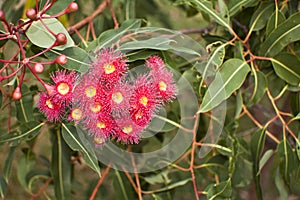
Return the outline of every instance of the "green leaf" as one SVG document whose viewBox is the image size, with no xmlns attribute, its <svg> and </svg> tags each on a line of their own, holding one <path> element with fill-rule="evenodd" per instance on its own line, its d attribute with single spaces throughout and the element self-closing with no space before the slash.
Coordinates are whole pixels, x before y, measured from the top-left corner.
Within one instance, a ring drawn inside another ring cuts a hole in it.
<svg viewBox="0 0 300 200">
<path fill-rule="evenodd" d="M 62 124 L 62 135 L 67 144 L 75 151 L 79 151 L 83 156 L 83 159 L 86 163 L 89 166 L 96 172 L 97 172 L 100 177 L 100 169 L 98 165 L 98 161 L 96 156 L 92 148 L 88 143 L 84 144 L 82 142 L 78 135 L 77 131 L 75 127 L 70 125 Z"/>
<path fill-rule="evenodd" d="M 125 13 L 125 19 L 127 20 L 135 18 L 136 2 L 136 0 L 125 0 L 124 5 L 125 9 L 124 7 Z"/>
<path fill-rule="evenodd" d="M 229 23 L 229 19 L 222 16 L 214 10 L 210 1 L 204 0 L 179 0 L 175 3 L 178 5 L 187 3 L 192 5 L 193 6 L 197 9 L 204 12 L 214 19 L 217 23 L 225 27 L 229 30 L 231 30 L 231 28 Z"/>
<path fill-rule="evenodd" d="M 4 177 L 1 175 L 0 178 L 0 197 L 4 199 L 5 199 L 5 197 L 7 189 L 7 182 L 6 182 Z"/>
<path fill-rule="evenodd" d="M 207 193 L 207 198 L 208 200 L 219 199 L 219 200 L 224 199 L 222 200 L 229 199 L 227 200 L 231 199 L 232 195 L 231 179 L 227 179 L 229 180 L 221 182 L 218 184 L 210 184 L 207 188 L 206 186 L 205 190 Z"/>
<path fill-rule="evenodd" d="M 59 13 L 65 10 L 72 1 L 73 3 L 73 0 L 65 0 L 63 1 L 59 1 L 55 2 L 51 8 L 50 8 L 48 12 L 47 10 L 47 14 L 52 15 L 58 14 Z"/>
<path fill-rule="evenodd" d="M 271 32 L 277 28 L 278 26 L 279 25 L 285 21 L 286 19 L 283 13 L 279 11 L 277 12 L 275 11 L 271 16 L 268 21 L 266 29 L 266 36 L 269 36 Z"/>
<path fill-rule="evenodd" d="M 28 173 L 26 177 L 26 181 L 28 186 L 28 191 L 31 193 L 35 192 L 33 190 L 33 186 L 34 182 L 38 180 L 39 179 L 44 179 L 46 180 L 50 178 L 51 176 L 50 171 L 48 170 L 33 169 L 29 172 Z"/>
<path fill-rule="evenodd" d="M 169 172 L 168 170 L 165 170 L 157 174 L 145 177 L 144 180 L 148 183 L 152 185 L 159 184 L 170 184 L 171 182 L 171 178 L 170 180 L 168 176 Z"/>
<path fill-rule="evenodd" d="M 257 103 L 261 100 L 265 93 L 267 86 L 267 80 L 266 76 L 262 72 L 254 70 L 253 72 L 254 78 L 254 87 L 251 98 L 250 99 L 248 103 L 248 105 L 256 104 Z"/>
<path fill-rule="evenodd" d="M 55 195 L 56 199 L 60 199 L 62 200 L 66 199 L 70 199 L 71 195 L 71 179 L 72 169 L 71 154 L 71 150 L 63 139 L 60 130 L 56 130 L 56 134 L 53 134 L 52 159 L 51 174 L 52 174 L 55 193 Z"/>
<path fill-rule="evenodd" d="M 0 144 L 3 144 L 7 142 L 14 142 L 18 143 L 24 140 L 30 140 L 36 136 L 39 132 L 44 123 L 42 123 L 34 121 L 30 121 L 26 123 L 24 123 L 22 124 L 18 133 L 10 133 L 3 135 L 0 136 Z"/>
<path fill-rule="evenodd" d="M 250 23 L 250 30 L 253 31 L 258 31 L 262 29 L 266 26 L 267 22 L 272 14 L 274 10 L 274 3 L 269 3 L 265 2 L 267 3 L 261 3 L 261 4 L 257 10 L 254 13 L 251 18 Z"/>
<path fill-rule="evenodd" d="M 297 156 L 300 162 L 300 134 L 299 132 L 298 137 L 296 140 L 296 150 Z"/>
<path fill-rule="evenodd" d="M 128 42 L 120 46 L 119 50 L 121 51 L 132 50 L 147 49 L 166 50 L 171 49 L 170 43 L 173 41 L 168 38 L 150 38 L 150 39 L 139 41 L 134 41 Z M 173 42 L 175 42 L 174 39 Z"/>
<path fill-rule="evenodd" d="M 17 170 L 17 174 L 18 180 L 22 187 L 27 191 L 28 191 L 28 186 L 26 181 L 26 177 L 28 173 L 29 172 L 33 169 L 35 168 L 36 164 L 35 154 L 32 151 L 28 149 L 24 149 L 23 152 L 25 154 L 22 154 L 18 161 Z"/>
<path fill-rule="evenodd" d="M 221 41 L 217 41 L 217 42 L 212 43 L 208 45 L 207 45 L 206 49 L 210 54 L 209 60 L 208 63 L 210 63 L 210 62 L 215 65 L 219 67 L 220 66 L 221 66 L 224 60 L 225 56 L 225 48 L 226 44 L 222 43 Z M 211 58 L 211 62 L 210 60 Z"/>
<path fill-rule="evenodd" d="M 239 90 L 236 96 L 236 105 L 235 116 L 234 114 L 235 118 L 235 119 L 239 119 L 240 113 L 242 112 L 243 108 L 243 101 L 242 92 Z"/>
<path fill-rule="evenodd" d="M 257 173 L 258 176 L 260 174 L 262 169 L 272 156 L 274 153 L 275 152 L 271 149 L 270 149 L 266 151 L 262 157 L 259 163 L 259 171 Z"/>
<path fill-rule="evenodd" d="M 89 52 L 92 51 L 99 50 L 110 47 L 116 42 L 126 33 L 130 30 L 134 30 L 135 29 L 140 28 L 141 24 L 141 20 L 137 19 L 131 19 L 124 22 L 123 22 L 119 29 L 115 30 L 113 30 L 111 29 L 102 33 L 101 34 L 94 42 L 90 44 L 86 50 Z"/>
<path fill-rule="evenodd" d="M 220 71 L 216 74 L 215 78 L 209 86 L 204 96 L 199 112 L 205 112 L 209 111 L 217 106 L 222 102 L 232 95 L 233 92 L 241 87 L 250 69 L 249 65 L 245 62 L 241 60 L 237 59 L 228 59 L 222 66 Z"/>
<path fill-rule="evenodd" d="M 274 69 L 277 75 L 282 79 L 288 83 L 295 86 L 298 86 L 300 82 L 300 60 L 294 55 L 286 53 L 283 53 L 271 59 Z"/>
<path fill-rule="evenodd" d="M 62 54 L 66 56 L 68 60 L 66 64 L 62 66 L 63 68 L 71 70 L 75 70 L 81 73 L 86 73 L 88 70 L 90 66 L 91 61 L 89 57 L 89 54 L 84 50 L 78 47 L 69 47 L 61 51 L 51 50 L 45 54 L 48 58 L 53 59 L 55 59 L 58 55 L 62 55 Z"/>
<path fill-rule="evenodd" d="M 265 131 L 266 133 L 266 129 L 264 128 L 259 130 L 252 135 L 251 142 L 251 150 L 253 161 L 253 175 L 255 182 L 256 186 L 256 190 L 257 198 L 261 200 L 262 198 L 262 192 L 260 182 L 259 167 L 260 169 L 259 163 L 260 165 L 260 157 L 264 148 L 266 136 Z"/>
<path fill-rule="evenodd" d="M 17 146 L 12 146 L 11 148 L 10 146 L 9 152 L 5 161 L 4 168 L 4 177 L 7 183 L 8 181 L 11 173 L 13 158 L 14 154 L 16 147 Z"/>
<path fill-rule="evenodd" d="M 171 184 L 166 186 L 159 189 L 151 190 L 152 191 L 148 191 L 146 192 L 156 193 L 168 191 L 173 189 L 179 187 L 186 185 L 190 180 L 191 182 L 191 178 L 187 178 L 189 179 L 185 179 Z"/>
<path fill-rule="evenodd" d="M 253 7 L 257 5 L 258 1 L 256 0 L 229 0 L 228 4 L 228 8 L 229 10 L 230 16 L 234 16 L 236 14 L 240 11 L 244 9 L 249 7 Z"/>
<path fill-rule="evenodd" d="M 55 18 L 51 18 L 47 19 L 43 19 L 43 23 L 39 20 L 32 23 L 26 32 L 26 35 L 31 42 L 35 45 L 39 47 L 45 48 L 49 48 L 50 47 L 55 43 L 56 39 L 45 27 L 43 24 L 44 23 L 54 34 L 63 33 L 65 34 L 67 39 L 67 43 L 64 45 L 54 47 L 53 49 L 60 50 L 64 50 L 65 48 L 74 46 L 74 43 L 71 37 L 63 25 Z"/>
<path fill-rule="evenodd" d="M 270 56 L 274 56 L 278 54 L 281 51 L 289 44 L 296 41 L 300 40 L 300 22 L 299 24 L 300 18 L 300 12 L 297 13 L 291 16 L 284 22 L 280 24 L 277 28 L 273 30 L 267 38 L 261 45 L 260 52 L 259 50 L 260 55 Z"/>
<path fill-rule="evenodd" d="M 275 184 L 280 195 L 281 200 L 288 199 L 289 193 L 285 183 L 280 172 L 279 167 L 276 169 L 275 180 Z"/>
</svg>

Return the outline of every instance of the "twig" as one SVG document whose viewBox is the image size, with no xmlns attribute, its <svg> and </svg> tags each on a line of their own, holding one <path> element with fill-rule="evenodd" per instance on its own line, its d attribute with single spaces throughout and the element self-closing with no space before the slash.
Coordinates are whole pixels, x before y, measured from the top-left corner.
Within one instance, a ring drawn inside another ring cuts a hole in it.
<svg viewBox="0 0 300 200">
<path fill-rule="evenodd" d="M 70 34 L 74 33 L 75 30 L 79 30 L 80 29 L 87 24 L 91 22 L 94 18 L 105 10 L 107 6 L 107 1 L 105 1 L 107 0 L 103 1 L 91 15 L 83 19 L 74 25 L 68 28 L 68 31 Z"/>
<path fill-rule="evenodd" d="M 44 185 L 37 193 L 33 194 L 29 200 L 34 200 L 36 198 L 47 189 L 49 184 L 50 184 L 53 179 L 52 176 L 50 179 L 49 177 Z"/>
<path fill-rule="evenodd" d="M 89 200 L 94 200 L 99 189 L 99 188 L 103 182 L 105 178 L 110 170 L 111 166 L 111 164 L 109 164 L 105 170 L 102 174 L 102 175 L 99 179 L 99 180 L 92 193 L 92 195 L 91 195 Z"/>
</svg>

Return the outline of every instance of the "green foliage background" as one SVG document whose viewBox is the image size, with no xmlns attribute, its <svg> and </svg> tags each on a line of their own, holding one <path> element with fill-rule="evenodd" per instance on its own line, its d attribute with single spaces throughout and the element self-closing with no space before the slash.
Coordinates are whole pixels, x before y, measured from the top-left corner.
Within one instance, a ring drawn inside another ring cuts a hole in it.
<svg viewBox="0 0 300 200">
<path fill-rule="evenodd" d="M 197 131 L 193 132 L 195 139 L 188 152 L 177 161 L 164 169 L 141 174 L 131 174 L 117 171 L 98 162 L 96 156 L 84 146 L 72 124 L 54 124 L 46 123 L 45 119 L 38 111 L 35 104 L 40 85 L 29 76 L 22 89 L 24 95 L 21 101 L 15 102 L 9 97 L 15 82 L 1 83 L 0 104 L 0 152 L 1 159 L 0 194 L 3 199 L 88 199 L 97 191 L 95 199 L 194 199 L 198 197 L 202 199 L 277 199 L 300 198 L 300 60 L 300 19 L 299 2 L 295 0 L 178 0 L 111 0 L 112 9 L 120 26 L 116 31 L 111 9 L 107 8 L 92 20 L 96 38 L 92 36 L 86 26 L 79 30 L 84 40 L 68 28 L 90 15 L 103 2 L 100 0 L 78 0 L 79 10 L 59 18 L 64 27 L 62 31 L 72 38 L 77 45 L 67 43 L 66 49 L 58 48 L 39 57 L 43 60 L 50 60 L 61 54 L 67 55 L 70 61 L 64 66 L 50 65 L 41 77 L 45 80 L 49 80 L 49 73 L 59 68 L 64 68 L 84 72 L 89 64 L 89 53 L 96 48 L 103 47 L 105 43 L 122 31 L 142 27 L 158 27 L 178 30 L 188 35 L 208 49 L 207 61 L 214 64 L 206 64 L 204 69 L 212 67 L 212 71 L 219 72 L 226 84 L 220 84 L 214 74 L 209 74 L 205 77 L 197 68 L 180 59 L 173 59 L 173 54 L 157 46 L 145 45 L 145 52 L 137 52 L 132 60 L 133 64 L 153 52 L 163 56 L 164 60 L 190 81 L 199 100 L 199 112 L 194 114 L 200 117 Z M 198 155 L 202 140 L 209 124 L 211 110 L 227 99 L 227 112 L 224 128 L 217 144 L 212 144 L 213 150 L 201 160 Z M 6 14 L 8 20 L 16 24 L 20 18 L 25 18 L 24 12 L 34 5 L 35 1 L 6 0 L 0 3 L 0 7 Z M 30 42 L 26 49 L 28 55 L 33 55 L 54 42 L 49 36 L 36 37 L 33 24 L 26 33 Z M 178 127 L 172 126 L 150 140 L 130 147 L 142 151 L 156 145 L 161 146 L 170 139 Z M 8 59 L 17 47 L 13 41 L 1 41 L 0 59 Z M 71 1 L 58 1 L 48 14 L 52 15 L 64 10 Z M 174 122 L 179 122 L 180 116 L 175 103 L 168 107 L 168 113 Z M 225 96 L 210 96 L 208 91 L 219 91 L 221 87 L 225 88 Z M 211 84 L 206 83 L 203 78 L 210 78 Z M 62 27 L 54 26 L 54 30 L 58 31 Z M 6 31 L 0 26 L 1 33 Z M 98 189 L 99 180 L 103 181 Z"/>
</svg>

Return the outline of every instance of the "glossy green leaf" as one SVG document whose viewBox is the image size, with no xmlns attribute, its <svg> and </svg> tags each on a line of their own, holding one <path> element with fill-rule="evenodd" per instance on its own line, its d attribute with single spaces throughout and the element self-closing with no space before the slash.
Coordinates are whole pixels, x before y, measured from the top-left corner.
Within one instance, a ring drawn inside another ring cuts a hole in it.
<svg viewBox="0 0 300 200">
<path fill-rule="evenodd" d="M 300 67 L 299 69 L 300 64 L 300 60 L 294 55 L 286 53 L 283 53 L 271 59 L 274 69 L 277 75 L 282 79 L 288 83 L 295 86 L 298 86 L 300 82 Z"/>
<path fill-rule="evenodd" d="M 47 10 L 47 14 L 52 15 L 54 15 L 61 12 L 65 10 L 72 1 L 73 3 L 73 0 L 65 0 L 63 1 L 59 1 L 55 2 L 55 3 L 49 10 L 48 12 Z"/>
<path fill-rule="evenodd" d="M 147 49 L 166 50 L 171 49 L 170 43 L 175 41 L 168 38 L 150 38 L 150 39 L 139 41 L 134 41 L 128 42 L 120 46 L 119 50 L 121 51 L 132 50 Z"/>
<path fill-rule="evenodd" d="M 210 54 L 209 60 L 208 63 L 209 64 L 210 62 L 215 65 L 219 67 L 220 66 L 221 66 L 224 60 L 225 56 L 225 48 L 226 44 L 222 43 L 221 41 L 217 41 L 217 42 L 212 43 L 208 45 L 207 45 L 206 49 Z"/>
<path fill-rule="evenodd" d="M 62 67 L 66 68 L 64 69 L 75 70 L 81 73 L 83 73 L 87 72 L 90 66 L 91 61 L 89 56 L 86 51 L 78 47 L 68 47 L 62 51 L 52 50 L 48 52 L 45 54 L 48 58 L 53 59 L 55 59 L 58 55 L 62 55 L 62 54 L 66 56 L 68 60 L 66 64 L 62 66 Z"/>
<path fill-rule="evenodd" d="M 235 115 L 235 119 L 238 119 L 243 109 L 243 101 L 242 92 L 239 90 L 236 96 L 236 106 Z"/>
<path fill-rule="evenodd" d="M 254 82 L 254 87 L 251 98 L 250 99 L 248 105 L 249 103 L 249 105 L 258 103 L 261 100 L 265 93 L 267 86 L 267 79 L 263 72 L 253 70 Z"/>
<path fill-rule="evenodd" d="M 277 12 L 275 11 L 271 16 L 268 21 L 266 29 L 266 35 L 269 36 L 271 32 L 277 28 L 278 26 L 279 25 L 285 21 L 286 19 L 283 13 L 279 11 Z"/>
<path fill-rule="evenodd" d="M 217 11 L 213 9 L 212 4 L 210 1 L 204 0 L 179 0 L 175 3 L 179 5 L 185 3 L 190 4 L 196 8 L 197 9 L 204 12 L 210 16 L 212 18 L 219 24 L 225 27 L 230 30 L 231 30 L 230 24 L 229 23 L 229 19 L 222 16 L 221 15 L 220 13 L 216 12 Z"/>
<path fill-rule="evenodd" d="M 232 195 L 231 179 L 227 179 L 229 180 L 221 182 L 218 184 L 212 184 L 208 186 L 205 190 L 207 193 L 207 198 L 208 200 L 219 199 L 231 199 Z"/>
<path fill-rule="evenodd" d="M 45 48 L 49 48 L 50 47 L 55 43 L 56 39 L 45 27 L 43 24 L 44 23 L 54 34 L 63 33 L 65 34 L 67 39 L 67 43 L 64 45 L 54 47 L 54 49 L 59 50 L 64 50 L 65 48 L 74 46 L 74 42 L 65 28 L 56 18 L 50 18 L 48 19 L 43 19 L 43 23 L 39 20 L 32 23 L 26 32 L 26 35 L 31 42 L 35 45 L 39 47 Z"/>
<path fill-rule="evenodd" d="M 94 152 L 88 144 L 83 144 L 81 140 L 78 135 L 77 131 L 75 127 L 70 125 L 62 124 L 62 135 L 67 144 L 75 151 L 79 151 L 83 156 L 83 159 L 86 163 L 89 166 L 96 172 L 97 172 L 100 177 L 100 169 L 98 165 L 98 161 L 96 156 Z"/>
<path fill-rule="evenodd" d="M 230 15 L 231 16 L 233 16 L 242 10 L 248 7 L 253 7 L 257 5 L 258 1 L 256 0 L 229 0 L 228 3 L 228 7 Z"/>
<path fill-rule="evenodd" d="M 262 199 L 262 191 L 260 181 L 260 176 L 258 172 L 259 172 L 260 164 L 260 158 L 264 148 L 266 136 L 265 131 L 266 133 L 266 129 L 264 128 L 257 131 L 252 135 L 251 142 L 251 150 L 253 161 L 253 176 L 255 181 L 256 189 L 256 194 L 258 199 Z"/>
<path fill-rule="evenodd" d="M 300 13 L 296 13 L 288 18 L 285 22 L 281 23 L 277 28 L 273 30 L 267 38 L 261 45 L 261 47 L 259 51 L 261 55 L 270 56 L 274 56 L 278 54 L 281 51 L 289 44 L 296 41 L 300 40 L 300 22 L 299 24 L 300 18 Z"/>
<path fill-rule="evenodd" d="M 17 174 L 18 180 L 22 187 L 28 191 L 28 186 L 26 181 L 26 177 L 28 173 L 29 172 L 33 169 L 35 168 L 36 164 L 35 154 L 30 150 L 28 149 L 24 149 L 23 153 L 20 158 L 19 156 L 17 168 Z"/>
<path fill-rule="evenodd" d="M 209 86 L 207 91 L 204 96 L 199 112 L 205 112 L 209 111 L 217 106 L 222 102 L 232 95 L 233 92 L 241 87 L 250 69 L 249 65 L 245 62 L 241 60 L 237 59 L 228 59 L 222 66 L 220 71 L 216 74 L 215 78 Z"/>
<path fill-rule="evenodd" d="M 258 31 L 262 29 L 266 26 L 267 22 L 272 14 L 274 10 L 274 3 L 269 3 L 265 2 L 267 3 L 261 3 L 261 4 L 258 9 L 254 12 L 250 21 L 250 30 L 253 31 Z"/>
<path fill-rule="evenodd" d="M 62 137 L 61 133 L 59 130 L 55 130 L 53 139 L 52 154 L 52 161 L 51 172 L 53 179 L 54 189 L 55 193 L 55 197 L 58 199 L 66 200 L 71 198 L 71 179 L 72 171 L 71 154 L 71 150 Z"/>
</svg>

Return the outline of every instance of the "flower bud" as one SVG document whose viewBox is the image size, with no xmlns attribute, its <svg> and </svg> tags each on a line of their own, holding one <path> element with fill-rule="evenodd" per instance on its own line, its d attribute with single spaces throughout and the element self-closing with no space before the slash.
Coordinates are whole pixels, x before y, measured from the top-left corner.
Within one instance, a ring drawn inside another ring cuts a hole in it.
<svg viewBox="0 0 300 200">
<path fill-rule="evenodd" d="M 75 2 L 73 2 L 69 4 L 67 10 L 69 12 L 74 12 L 78 10 L 78 4 Z"/>
<path fill-rule="evenodd" d="M 12 95 L 12 98 L 15 100 L 20 100 L 22 97 L 22 93 L 20 87 L 18 86 L 14 91 Z"/>
<path fill-rule="evenodd" d="M 34 71 L 39 74 L 43 72 L 44 71 L 44 67 L 43 64 L 39 63 L 36 63 L 34 66 Z"/>
<path fill-rule="evenodd" d="M 64 65 L 66 64 L 68 60 L 66 56 L 62 54 L 58 56 L 55 61 L 57 64 Z"/>
<path fill-rule="evenodd" d="M 26 11 L 26 15 L 29 19 L 33 20 L 36 19 L 36 13 L 35 9 L 31 8 Z"/>
<path fill-rule="evenodd" d="M 2 21 L 6 20 L 4 11 L 2 10 L 0 10 L 0 21 Z"/>
<path fill-rule="evenodd" d="M 58 33 L 56 36 L 56 41 L 58 46 L 63 45 L 67 43 L 67 38 L 65 34 L 63 33 Z"/>
</svg>

